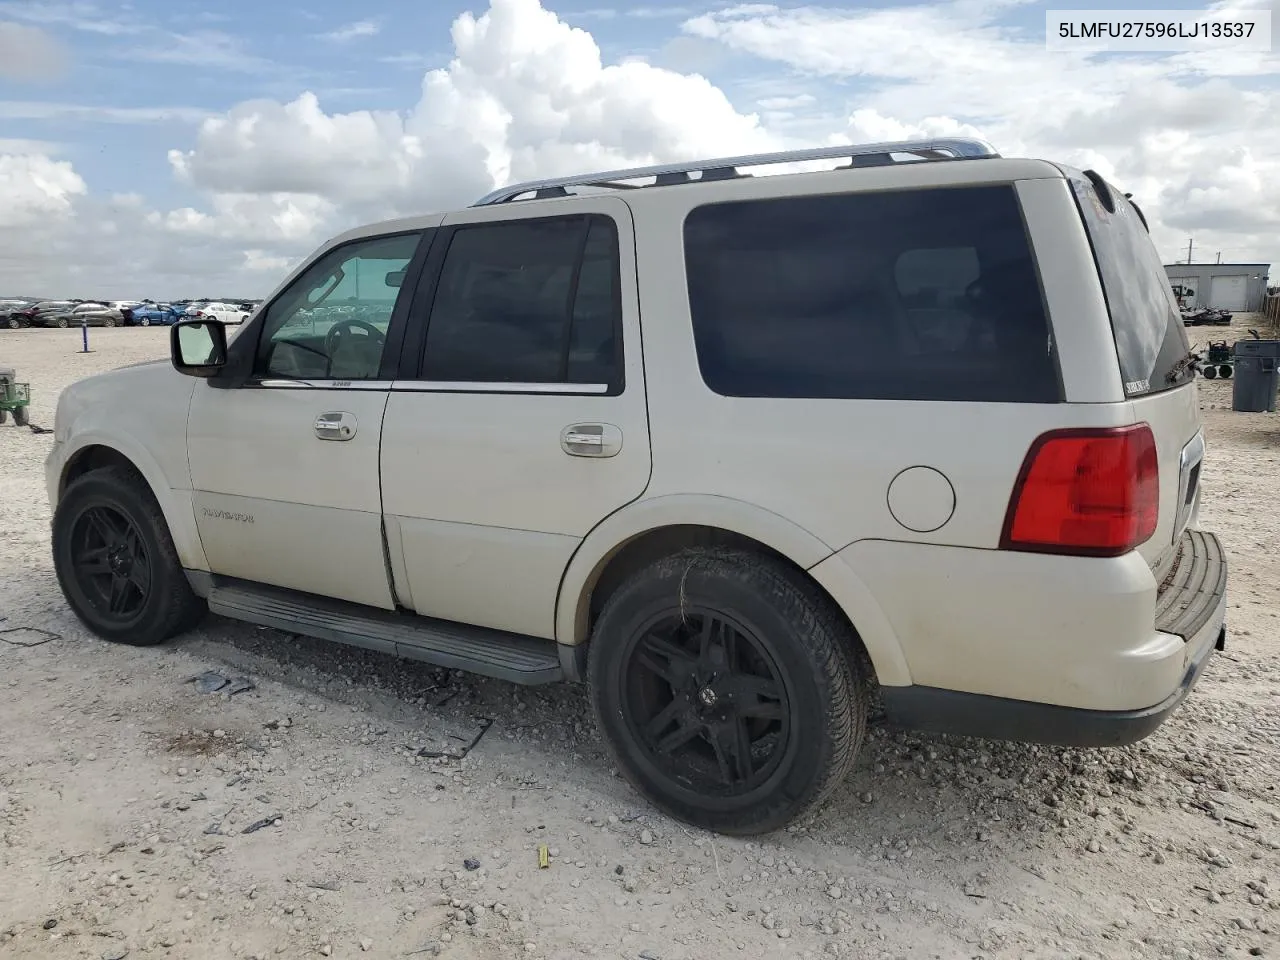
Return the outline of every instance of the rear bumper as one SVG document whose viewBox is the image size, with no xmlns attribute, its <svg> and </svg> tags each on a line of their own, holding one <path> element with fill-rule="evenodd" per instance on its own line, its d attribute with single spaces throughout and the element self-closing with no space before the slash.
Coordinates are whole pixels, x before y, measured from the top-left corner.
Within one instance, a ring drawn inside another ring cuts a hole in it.
<svg viewBox="0 0 1280 960">
<path fill-rule="evenodd" d="M 917 685 L 883 688 L 886 711 L 892 722 L 912 729 L 996 739 L 1074 746 L 1118 746 L 1136 742 L 1151 734 L 1176 709 L 1198 681 L 1215 650 L 1224 650 L 1227 565 L 1218 541 L 1213 535 L 1193 530 L 1184 534 L 1179 556 L 1157 594 L 1155 626 L 1158 635 L 1175 635 L 1184 643 L 1185 667 L 1176 686 L 1157 702 L 1144 708 L 1127 710 L 1095 710 Z"/>
</svg>

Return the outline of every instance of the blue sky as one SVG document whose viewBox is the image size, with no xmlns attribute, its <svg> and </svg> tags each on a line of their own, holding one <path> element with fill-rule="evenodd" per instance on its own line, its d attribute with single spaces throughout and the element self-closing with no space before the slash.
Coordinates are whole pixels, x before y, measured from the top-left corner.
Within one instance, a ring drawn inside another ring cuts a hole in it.
<svg viewBox="0 0 1280 960">
<path fill-rule="evenodd" d="M 5 288 L 24 272 L 40 284 L 102 282 L 176 286 L 206 275 L 263 291 L 276 270 L 354 219 L 464 203 L 493 180 L 618 159 L 639 162 L 844 139 L 957 132 L 984 134 L 1006 153 L 1026 152 L 1099 167 L 1147 198 L 1168 258 L 1190 233 L 1231 260 L 1279 256 L 1280 201 L 1257 202 L 1250 192 L 1280 181 L 1280 168 L 1257 123 L 1278 113 L 1276 56 L 1220 54 L 1168 57 L 1052 55 L 1043 49 L 1045 3 L 1011 0 L 741 5 L 693 2 L 612 8 L 593 0 L 488 0 L 353 4 L 187 0 L 0 0 L 0 62 L 19 44 L 30 62 L 0 73 L 0 196 L 45 232 L 58 255 L 6 254 L 0 237 L 0 280 Z M 119 236 L 137 237 L 135 262 L 125 271 L 113 267 L 107 247 L 82 248 L 86 235 Z M 480 24 L 475 43 L 455 45 L 454 24 L 465 14 Z M 1204 8 L 1205 3 L 1125 1 L 1126 9 Z M 1094 8 L 1105 3 L 1055 0 L 1053 9 Z M 1273 0 L 1223 0 L 1235 7 L 1275 7 Z M 172 249 L 180 243 L 193 251 L 185 262 Z M 648 69 L 611 69 L 638 61 Z"/>
</svg>

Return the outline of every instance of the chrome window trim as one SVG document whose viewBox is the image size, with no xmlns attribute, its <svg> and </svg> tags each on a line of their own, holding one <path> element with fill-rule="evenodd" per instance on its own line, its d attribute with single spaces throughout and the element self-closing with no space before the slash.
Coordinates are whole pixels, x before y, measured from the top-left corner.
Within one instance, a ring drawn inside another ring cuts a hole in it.
<svg viewBox="0 0 1280 960">
<path fill-rule="evenodd" d="M 459 393 L 484 393 L 566 395 L 591 394 L 605 395 L 609 392 L 609 384 L 584 384 L 562 383 L 482 381 L 406 381 L 397 381 L 390 386 L 393 391 L 406 392 Z"/>
</svg>

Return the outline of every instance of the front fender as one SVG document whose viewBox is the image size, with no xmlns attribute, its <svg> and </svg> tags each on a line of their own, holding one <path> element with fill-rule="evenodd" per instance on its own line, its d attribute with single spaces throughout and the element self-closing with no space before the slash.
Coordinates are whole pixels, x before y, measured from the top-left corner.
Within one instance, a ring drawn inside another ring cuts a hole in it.
<svg viewBox="0 0 1280 960">
<path fill-rule="evenodd" d="M 146 481 L 161 508 L 181 563 L 185 569 L 208 570 L 207 562 L 195 523 L 194 508 L 188 475 L 184 473 L 181 487 L 175 487 L 155 457 L 133 437 L 118 430 L 107 432 L 90 430 L 76 433 L 73 439 L 64 445 L 56 473 L 57 488 L 50 489 L 51 497 L 55 497 L 62 488 L 67 469 L 79 456 L 92 447 L 104 447 L 112 450 L 129 460 Z"/>
<path fill-rule="evenodd" d="M 833 597 L 859 632 L 881 684 L 902 685 L 910 682 L 905 660 L 887 619 L 870 592 L 847 565 L 835 557 L 833 548 L 805 529 L 775 513 L 732 498 L 699 494 L 676 494 L 639 500 L 617 511 L 592 530 L 576 551 L 562 578 L 556 606 L 556 641 L 570 647 L 585 642 L 590 593 L 610 559 L 627 543 L 644 534 L 669 526 L 691 525 L 715 527 L 744 536 L 773 549 L 807 571 Z"/>
<path fill-rule="evenodd" d="M 59 399 L 55 425 L 55 444 L 46 467 L 51 505 L 55 506 L 70 465 L 93 446 L 108 448 L 130 461 L 148 484 L 165 517 L 180 560 L 189 569 L 207 570 L 207 563 L 196 527 L 186 446 L 186 420 L 196 380 L 178 374 L 168 363 L 147 363 L 119 369 L 82 380 L 66 388 Z"/>
</svg>

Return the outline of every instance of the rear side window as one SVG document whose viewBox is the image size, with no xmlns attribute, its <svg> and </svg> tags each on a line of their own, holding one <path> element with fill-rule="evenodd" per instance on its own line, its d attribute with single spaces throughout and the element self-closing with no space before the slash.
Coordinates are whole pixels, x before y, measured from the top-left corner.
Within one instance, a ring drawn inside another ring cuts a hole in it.
<svg viewBox="0 0 1280 960">
<path fill-rule="evenodd" d="M 612 219 L 599 215 L 515 220 L 460 227 L 454 234 L 443 265 L 427 329 L 423 377 L 428 380 L 505 383 L 558 383 L 620 386 L 620 316 L 618 235 Z"/>
<path fill-rule="evenodd" d="M 1109 310 L 1119 364 L 1127 395 L 1132 396 L 1167 390 L 1194 378 L 1194 369 L 1186 360 L 1190 347 L 1174 295 L 1162 262 L 1136 209 L 1119 191 L 1107 187 L 1114 212 L 1110 212 L 1092 183 L 1084 176 L 1072 171 L 1069 177 L 1090 239 Z"/>
<path fill-rule="evenodd" d="M 691 312 L 698 358 L 704 380 L 711 389 L 726 396 L 1055 403 L 1061 395 L 1051 338 L 1021 212 L 1012 186 L 982 186 L 772 199 L 707 205 L 693 210 L 686 219 L 684 241 Z"/>
</svg>

